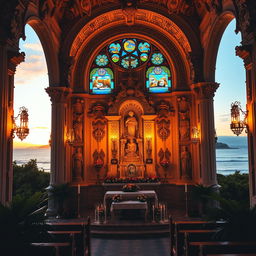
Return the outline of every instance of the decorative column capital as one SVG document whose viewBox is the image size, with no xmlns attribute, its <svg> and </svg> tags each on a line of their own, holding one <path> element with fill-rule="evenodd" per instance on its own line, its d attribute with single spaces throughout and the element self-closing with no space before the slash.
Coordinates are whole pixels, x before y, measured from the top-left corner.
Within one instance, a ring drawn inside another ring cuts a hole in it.
<svg viewBox="0 0 256 256">
<path fill-rule="evenodd" d="M 72 90 L 71 88 L 63 87 L 49 87 L 45 89 L 45 90 L 48 94 L 50 97 L 52 103 L 65 103 L 68 96 L 71 92 Z"/>
<path fill-rule="evenodd" d="M 240 46 L 236 46 L 235 51 L 236 49 L 236 56 L 238 56 L 243 59 L 244 63 L 246 69 L 249 69 L 249 67 L 252 63 L 252 56 L 251 54 L 252 50 L 252 46 L 250 45 L 242 45 Z"/>
<path fill-rule="evenodd" d="M 202 100 L 203 99 L 212 99 L 214 96 L 216 91 L 219 86 L 219 83 L 211 82 L 200 82 L 198 83 L 192 84 L 192 86 L 191 87 L 194 93 L 197 97 L 197 98 Z"/>
<path fill-rule="evenodd" d="M 16 71 L 16 68 L 20 63 L 25 61 L 25 54 L 24 52 L 8 51 L 8 75 L 14 75 Z"/>
</svg>

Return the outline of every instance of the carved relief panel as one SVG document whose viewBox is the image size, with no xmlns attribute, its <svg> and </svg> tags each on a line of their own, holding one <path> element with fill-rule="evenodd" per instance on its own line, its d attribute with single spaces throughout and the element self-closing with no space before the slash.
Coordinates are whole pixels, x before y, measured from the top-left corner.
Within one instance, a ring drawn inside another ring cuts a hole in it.
<svg viewBox="0 0 256 256">
<path fill-rule="evenodd" d="M 191 125 L 191 101 L 189 97 L 187 96 L 182 96 L 177 98 L 178 108 L 178 115 L 179 131 L 180 153 L 180 175 L 181 179 L 186 180 L 191 180 L 192 178 L 192 161 L 190 145 L 191 139 L 190 135 Z"/>
<path fill-rule="evenodd" d="M 84 161 L 83 152 L 83 147 L 84 119 L 84 103 L 83 99 L 79 98 L 74 98 L 72 102 L 73 102 L 72 107 L 72 131 L 69 135 L 72 142 L 72 152 L 73 150 L 72 157 L 72 180 L 76 182 L 82 181 L 83 177 L 83 165 Z"/>
</svg>

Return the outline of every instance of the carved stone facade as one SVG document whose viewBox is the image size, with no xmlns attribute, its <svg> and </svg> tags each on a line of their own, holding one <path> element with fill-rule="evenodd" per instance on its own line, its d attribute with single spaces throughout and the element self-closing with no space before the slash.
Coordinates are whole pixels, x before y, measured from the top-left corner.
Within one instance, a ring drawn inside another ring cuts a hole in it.
<svg viewBox="0 0 256 256">
<path fill-rule="evenodd" d="M 216 56 L 220 39 L 224 28 L 234 16 L 237 21 L 237 31 L 242 32 L 242 45 L 236 49 L 236 53 L 244 60 L 247 77 L 247 103 L 249 114 L 250 187 L 252 204 L 256 204 L 256 163 L 253 152 L 256 148 L 255 126 L 255 83 L 255 59 L 256 54 L 255 29 L 256 6 L 254 0 L 195 0 L 157 1 L 139 0 L 135 1 L 103 0 L 46 1 L 22 0 L 18 1 L 5 1 L 0 12 L 0 76 L 1 80 L 0 91 L 1 110 L 0 125 L 3 129 L 0 138 L 1 143 L 0 158 L 1 202 L 5 203 L 11 199 L 11 187 L 12 177 L 11 158 L 12 142 L 9 137 L 13 112 L 13 77 L 16 65 L 24 60 L 24 54 L 18 52 L 20 38 L 24 38 L 24 24 L 29 23 L 40 36 L 45 53 L 48 69 L 50 85 L 47 89 L 52 101 L 52 122 L 51 185 L 69 182 L 72 186 L 78 183 L 88 186 L 102 181 L 106 176 L 123 177 L 140 177 L 159 176 L 167 183 L 177 186 L 185 183 L 211 185 L 216 184 L 216 173 L 214 143 L 213 97 L 218 85 L 214 80 Z M 125 71 L 121 68 L 115 68 L 115 87 L 110 95 L 92 95 L 89 89 L 89 71 L 95 57 L 101 48 L 106 46 L 115 39 L 132 38 L 136 36 L 141 40 L 145 40 L 157 46 L 164 54 L 170 66 L 172 87 L 168 93 L 151 93 L 145 89 L 146 78 L 143 69 Z M 193 145 L 191 138 L 191 130 L 196 126 L 200 132 L 200 141 Z"/>
</svg>

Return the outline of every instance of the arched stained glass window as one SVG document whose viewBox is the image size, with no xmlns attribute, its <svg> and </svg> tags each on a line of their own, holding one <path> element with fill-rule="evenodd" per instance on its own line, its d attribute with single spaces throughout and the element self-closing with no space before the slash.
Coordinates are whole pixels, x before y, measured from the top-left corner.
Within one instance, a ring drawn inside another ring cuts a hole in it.
<svg viewBox="0 0 256 256">
<path fill-rule="evenodd" d="M 152 66 L 148 68 L 146 74 L 146 87 L 148 88 L 149 92 L 158 93 L 164 93 L 169 91 L 171 87 L 171 76 L 169 68 L 168 68 L 165 66 Z"/>
<path fill-rule="evenodd" d="M 113 78 L 114 78 L 112 70 L 109 68 L 93 68 L 90 74 L 90 89 L 92 93 L 97 94 L 107 94 L 111 93 L 111 92 L 114 87 L 114 83 Z"/>
<path fill-rule="evenodd" d="M 143 40 L 135 38 L 124 38 L 115 41 L 104 47 L 95 58 L 92 64 L 90 74 L 90 92 L 93 94 L 110 94 L 114 88 L 114 74 L 118 76 L 118 71 L 121 67 L 123 71 L 130 71 L 135 69 L 144 73 L 146 83 L 145 88 L 149 93 L 165 93 L 171 91 L 171 72 L 167 61 L 163 53 L 161 53 L 157 47 Z"/>
</svg>

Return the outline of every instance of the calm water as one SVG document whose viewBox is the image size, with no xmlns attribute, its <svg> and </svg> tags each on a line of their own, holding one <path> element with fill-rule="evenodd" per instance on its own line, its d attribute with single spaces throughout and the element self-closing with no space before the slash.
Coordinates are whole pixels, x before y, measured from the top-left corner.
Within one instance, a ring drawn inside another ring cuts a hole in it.
<svg viewBox="0 0 256 256">
<path fill-rule="evenodd" d="M 225 175 L 233 173 L 236 171 L 240 171 L 242 173 L 248 173 L 248 160 L 247 141 L 247 137 L 223 136 L 218 136 L 218 142 L 222 142 L 227 144 L 234 149 L 217 149 L 216 154 L 217 172 Z M 40 167 L 47 171 L 50 171 L 50 148 L 42 148 L 40 149 L 14 149 L 13 158 L 19 165 L 24 164 L 31 159 L 37 159 L 39 169 Z"/>
</svg>

